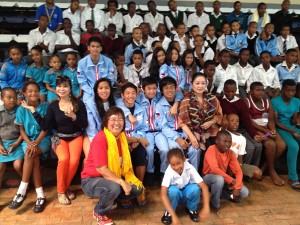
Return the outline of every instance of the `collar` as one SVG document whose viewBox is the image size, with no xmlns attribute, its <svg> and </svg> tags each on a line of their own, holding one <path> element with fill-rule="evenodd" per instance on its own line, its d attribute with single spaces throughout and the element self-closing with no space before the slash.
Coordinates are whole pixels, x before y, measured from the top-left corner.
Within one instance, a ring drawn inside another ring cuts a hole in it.
<svg viewBox="0 0 300 225">
<path fill-rule="evenodd" d="M 220 11 L 218 15 L 217 16 L 213 10 L 211 13 L 211 15 L 217 18 L 221 16 L 222 14 Z"/>
<path fill-rule="evenodd" d="M 46 31 L 45 32 L 45 33 L 49 33 L 51 30 L 47 27 Z M 36 31 L 40 33 L 39 28 L 38 26 L 35 30 Z"/>
<path fill-rule="evenodd" d="M 209 39 L 211 38 L 206 34 L 205 37 L 205 39 L 211 42 L 213 42 L 217 40 L 217 39 L 214 35 L 213 39 Z"/>
<path fill-rule="evenodd" d="M 258 68 L 265 71 L 265 70 L 262 64 L 260 64 L 256 67 Z M 271 70 L 277 70 L 275 68 L 270 65 L 269 69 L 266 71 L 269 72 Z"/>
<path fill-rule="evenodd" d="M 142 43 L 139 45 L 137 44 L 135 40 L 132 40 L 132 45 L 133 49 L 138 48 L 145 48 L 145 47 Z M 142 42 L 142 41 L 143 40 L 139 41 Z"/>
<path fill-rule="evenodd" d="M 240 98 L 236 97 L 238 96 L 233 96 L 235 97 L 231 100 L 228 100 L 226 96 L 224 95 L 222 99 L 224 99 L 231 103 L 238 101 Z"/>
<path fill-rule="evenodd" d="M 281 65 L 284 67 L 285 67 L 290 71 L 291 71 L 298 67 L 299 66 L 294 63 L 291 67 L 292 68 L 288 68 L 286 61 L 287 60 L 283 61 Z"/>
<path fill-rule="evenodd" d="M 136 69 L 135 64 L 130 65 L 132 66 L 132 70 L 133 68 L 134 70 L 139 72 L 148 67 L 147 66 L 145 63 L 142 63 L 141 68 L 140 69 Z"/>
<path fill-rule="evenodd" d="M 104 57 L 101 53 L 100 56 L 100 57 L 96 65 L 94 64 L 92 60 L 90 54 L 88 57 L 87 63 L 87 67 L 93 67 L 100 64 L 104 64 L 105 62 L 104 61 Z"/>
<path fill-rule="evenodd" d="M 247 30 L 245 33 L 245 35 L 248 37 L 246 38 L 253 39 L 257 36 L 257 31 L 255 34 L 254 33 L 252 37 L 250 37 Z"/>
<path fill-rule="evenodd" d="M 286 40 L 287 41 L 289 41 L 290 37 L 290 35 L 287 35 L 287 38 L 285 40 L 281 35 L 280 37 L 283 42 Z"/>
<path fill-rule="evenodd" d="M 234 34 L 238 35 L 240 32 L 239 31 L 236 33 L 235 34 L 232 30 L 232 35 L 236 35 Z"/>
<path fill-rule="evenodd" d="M 68 67 L 65 68 L 73 72 L 74 70 L 75 72 L 76 68 L 72 69 L 68 66 Z"/>
<path fill-rule="evenodd" d="M 248 68 L 252 67 L 247 61 L 247 65 L 244 67 L 241 66 L 239 62 L 239 60 L 235 65 L 240 67 L 243 68 Z"/>
<path fill-rule="evenodd" d="M 33 63 L 28 67 L 33 68 L 37 67 L 34 61 Z M 43 66 L 42 67 L 43 69 Z"/>
<path fill-rule="evenodd" d="M 17 106 L 10 112 L 8 112 L 4 106 L 4 104 L 3 104 L 1 105 L 0 106 L 0 112 L 4 112 L 3 111 L 8 113 L 10 115 L 15 114 L 17 110 L 18 106 Z"/>
</svg>

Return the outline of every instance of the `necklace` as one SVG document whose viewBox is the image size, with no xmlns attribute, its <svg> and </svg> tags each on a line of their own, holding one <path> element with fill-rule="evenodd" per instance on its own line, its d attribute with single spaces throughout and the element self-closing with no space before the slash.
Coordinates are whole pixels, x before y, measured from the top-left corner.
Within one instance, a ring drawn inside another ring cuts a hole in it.
<svg viewBox="0 0 300 225">
<path fill-rule="evenodd" d="M 47 7 L 45 3 L 45 8 L 48 19 L 50 26 L 51 27 L 52 26 L 51 21 L 53 15 L 56 7 L 54 4 L 54 7 L 52 9 L 51 15 L 49 15 L 49 12 Z"/>
</svg>

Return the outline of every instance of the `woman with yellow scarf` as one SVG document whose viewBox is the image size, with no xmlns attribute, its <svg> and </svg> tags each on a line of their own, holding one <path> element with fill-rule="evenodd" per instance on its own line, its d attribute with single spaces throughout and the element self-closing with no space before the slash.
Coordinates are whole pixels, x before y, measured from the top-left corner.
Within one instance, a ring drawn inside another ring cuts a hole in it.
<svg viewBox="0 0 300 225">
<path fill-rule="evenodd" d="M 81 182 L 83 191 L 88 197 L 95 198 L 99 198 L 99 202 L 95 206 L 93 215 L 98 222 L 98 224 L 113 224 L 113 220 L 107 216 L 108 212 L 113 208 L 114 200 L 121 200 L 132 199 L 140 196 L 144 190 L 142 183 L 134 174 L 127 142 L 126 136 L 124 132 L 125 118 L 122 109 L 113 106 L 107 111 L 102 124 L 103 131 L 100 131 L 94 138 L 92 142 L 88 157 L 85 163 L 84 168 L 81 174 L 82 181 Z"/>
</svg>

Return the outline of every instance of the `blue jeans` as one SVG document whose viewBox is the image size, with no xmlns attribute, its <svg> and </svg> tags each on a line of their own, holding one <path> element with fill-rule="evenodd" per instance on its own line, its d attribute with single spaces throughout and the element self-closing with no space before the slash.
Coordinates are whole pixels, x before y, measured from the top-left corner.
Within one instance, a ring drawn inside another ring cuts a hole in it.
<svg viewBox="0 0 300 225">
<path fill-rule="evenodd" d="M 203 179 L 210 189 L 211 196 L 211 200 L 210 201 L 212 206 L 216 208 L 219 208 L 220 206 L 220 197 L 222 196 L 225 198 L 230 200 L 231 199 L 230 195 L 232 194 L 224 180 L 223 176 L 211 174 L 208 174 L 204 176 Z M 249 190 L 243 185 L 242 189 L 240 191 L 240 197 L 242 198 L 246 198 L 249 194 Z"/>
<path fill-rule="evenodd" d="M 121 186 L 117 183 L 113 181 L 108 180 L 102 177 L 96 177 L 94 178 L 88 178 L 82 179 L 81 184 L 83 192 L 89 197 L 92 198 L 99 198 L 99 200 L 94 209 L 95 212 L 101 215 L 107 213 L 112 207 L 115 200 L 130 199 L 136 198 L 137 197 L 142 194 L 143 189 L 141 188 L 137 189 L 136 185 L 132 185 L 132 189 L 131 190 L 130 195 L 126 196 Z"/>
<path fill-rule="evenodd" d="M 173 185 L 168 188 L 168 197 L 173 209 L 176 210 L 178 204 L 184 204 L 191 211 L 196 211 L 198 205 L 200 201 L 201 190 L 199 186 L 196 184 L 189 184 L 184 187 L 185 188 L 180 189 L 176 186 Z"/>
</svg>

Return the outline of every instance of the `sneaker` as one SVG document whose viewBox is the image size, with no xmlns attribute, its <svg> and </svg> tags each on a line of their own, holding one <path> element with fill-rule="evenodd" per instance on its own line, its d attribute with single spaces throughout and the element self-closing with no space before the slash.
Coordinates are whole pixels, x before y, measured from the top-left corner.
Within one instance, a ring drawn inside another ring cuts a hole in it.
<svg viewBox="0 0 300 225">
<path fill-rule="evenodd" d="M 172 223 L 172 219 L 170 213 L 169 215 L 168 211 L 165 211 L 165 214 L 162 216 L 161 221 L 163 224 L 170 225 Z"/>
<path fill-rule="evenodd" d="M 198 220 L 198 213 L 195 211 L 190 211 L 190 210 L 186 208 L 186 213 L 189 214 L 190 219 L 194 222 L 198 222 L 199 218 Z"/>
<path fill-rule="evenodd" d="M 99 214 L 94 211 L 93 214 L 94 219 L 98 220 L 97 221 L 97 225 L 112 225 L 114 224 L 112 219 L 110 218 L 105 214 L 99 215 L 101 214 Z"/>
</svg>

